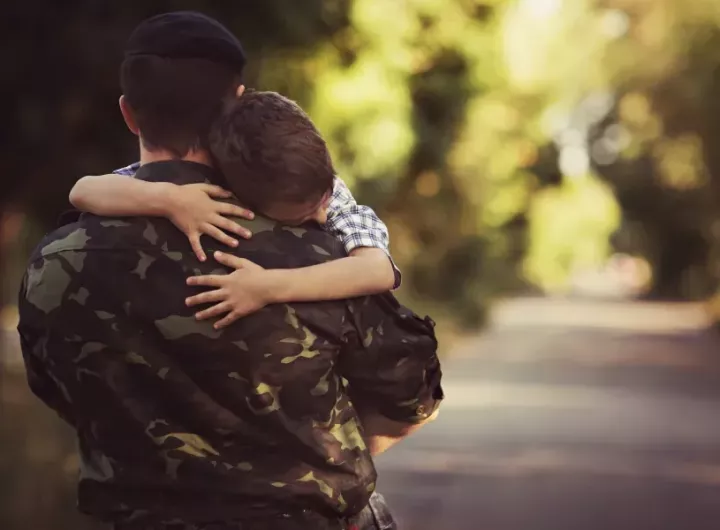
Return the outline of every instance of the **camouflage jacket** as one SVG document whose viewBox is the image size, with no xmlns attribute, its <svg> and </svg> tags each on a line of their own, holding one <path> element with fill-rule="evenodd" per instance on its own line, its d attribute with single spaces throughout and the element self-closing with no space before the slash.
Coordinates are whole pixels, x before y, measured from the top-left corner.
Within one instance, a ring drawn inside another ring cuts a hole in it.
<svg viewBox="0 0 720 530">
<path fill-rule="evenodd" d="M 208 322 L 197 322 L 183 300 L 197 291 L 184 283 L 189 275 L 228 272 L 215 262 L 198 263 L 186 239 L 168 220 L 157 218 L 107 218 L 85 215 L 48 235 L 33 254 L 21 288 L 19 329 L 29 383 L 34 393 L 77 430 L 81 457 L 79 509 L 106 520 L 125 520 L 130 517 L 177 517 L 194 521 L 233 519 L 259 514 L 303 510 L 348 517 L 363 508 L 375 486 L 376 474 L 353 401 L 403 423 L 423 420 L 433 413 L 442 395 L 432 320 L 418 318 L 388 294 L 343 301 L 269 306 L 219 332 Z M 258 216 L 254 221 L 237 220 L 253 231 L 254 238 L 242 242 L 234 252 L 267 268 L 304 267 L 344 256 L 340 243 L 312 223 L 292 228 Z M 211 168 L 187 162 L 161 162 L 143 166 L 137 178 L 182 184 L 215 180 Z M 207 250 L 214 250 L 213 242 L 204 241 Z"/>
</svg>

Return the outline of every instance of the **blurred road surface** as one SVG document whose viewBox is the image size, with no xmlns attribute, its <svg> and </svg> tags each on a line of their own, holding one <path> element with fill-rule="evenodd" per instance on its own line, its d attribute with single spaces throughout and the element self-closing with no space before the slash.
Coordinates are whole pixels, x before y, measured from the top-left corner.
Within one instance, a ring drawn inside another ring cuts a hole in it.
<svg viewBox="0 0 720 530">
<path fill-rule="evenodd" d="M 446 400 L 438 420 L 378 459 L 379 490 L 387 496 L 404 530 L 720 530 L 720 338 L 706 328 L 706 317 L 699 306 L 540 300 L 516 300 L 498 307 L 490 331 L 464 344 L 444 365 Z"/>
<path fill-rule="evenodd" d="M 386 495 L 405 530 L 720 530 L 720 338 L 708 330 L 704 314 L 698 306 L 528 299 L 512 301 L 497 307 L 489 331 L 459 346 L 445 363 L 446 400 L 438 420 L 379 459 L 380 491 Z M 99 528 L 74 512 L 74 479 L 77 462 L 72 438 L 58 420 L 29 396 L 22 373 L 9 371 L 0 387 L 0 446 L 0 475 L 10 479 L 0 483 L 0 530 L 89 530 Z M 15 333 L 3 334 L 0 348 L 6 368 L 20 363 Z"/>
</svg>

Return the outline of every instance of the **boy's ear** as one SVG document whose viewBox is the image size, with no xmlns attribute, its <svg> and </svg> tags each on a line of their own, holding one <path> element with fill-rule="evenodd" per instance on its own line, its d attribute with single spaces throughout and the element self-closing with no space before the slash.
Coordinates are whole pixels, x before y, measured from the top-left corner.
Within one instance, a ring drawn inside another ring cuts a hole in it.
<svg viewBox="0 0 720 530">
<path fill-rule="evenodd" d="M 134 135 L 139 136 L 140 133 L 135 116 L 135 114 L 133 110 L 126 99 L 124 95 L 121 95 L 119 102 L 120 109 L 123 116 L 125 122 L 128 128 Z"/>
</svg>

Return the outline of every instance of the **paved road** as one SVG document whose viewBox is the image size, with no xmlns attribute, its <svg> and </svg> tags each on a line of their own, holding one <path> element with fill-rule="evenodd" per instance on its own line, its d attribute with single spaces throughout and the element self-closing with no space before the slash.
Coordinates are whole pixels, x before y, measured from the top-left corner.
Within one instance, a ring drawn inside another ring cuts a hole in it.
<svg viewBox="0 0 720 530">
<path fill-rule="evenodd" d="M 500 307 L 489 333 L 462 346 L 445 365 L 447 400 L 437 421 L 379 459 L 380 488 L 392 504 L 405 530 L 720 530 L 720 338 L 704 329 L 705 317 L 698 307 L 687 306 L 521 300 Z"/>
<path fill-rule="evenodd" d="M 437 421 L 379 459 L 380 490 L 387 495 L 406 530 L 720 530 L 720 338 L 707 330 L 703 313 L 693 306 L 519 300 L 498 307 L 490 331 L 458 348 L 445 366 L 447 400 Z M 75 462 L 72 439 L 53 416 L 29 396 L 21 374 L 0 385 L 0 446 L 0 475 L 14 478 L 0 484 L 0 530 L 88 530 L 97 528 L 73 511 Z M 10 363 L 18 354 L 13 333 L 0 346 Z"/>
</svg>

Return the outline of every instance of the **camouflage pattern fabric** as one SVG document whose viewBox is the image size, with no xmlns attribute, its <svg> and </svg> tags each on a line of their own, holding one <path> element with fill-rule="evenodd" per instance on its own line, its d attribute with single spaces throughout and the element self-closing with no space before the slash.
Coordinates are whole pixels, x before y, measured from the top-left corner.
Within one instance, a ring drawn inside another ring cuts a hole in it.
<svg viewBox="0 0 720 530">
<path fill-rule="evenodd" d="M 30 388 L 78 431 L 81 465 L 78 499 L 80 510 L 108 521 L 176 519 L 191 523 L 269 519 L 300 513 L 321 514 L 331 520 L 353 516 L 363 509 L 375 487 L 376 474 L 354 403 L 371 408 L 393 420 L 419 422 L 433 413 L 442 396 L 433 324 L 402 307 L 391 294 L 343 301 L 270 306 L 219 332 L 208 322 L 197 322 L 183 300 L 199 290 L 184 285 L 188 275 L 228 272 L 215 262 L 198 263 L 186 239 L 169 221 L 157 218 L 102 218 L 84 214 L 81 219 L 48 235 L 34 252 L 21 288 L 19 330 Z M 304 267 L 344 256 L 340 243 L 313 224 L 290 228 L 258 216 L 254 221 L 238 220 L 254 232 L 253 239 L 242 241 L 234 253 L 268 268 Z M 143 166 L 137 178 L 182 184 L 217 180 L 211 168 L 187 162 L 162 162 Z M 215 249 L 213 242 L 204 241 L 207 250 Z"/>
<path fill-rule="evenodd" d="M 189 523 L 179 519 L 134 522 L 118 523 L 114 525 L 113 530 L 304 530 L 310 528 L 317 530 L 397 530 L 397 526 L 389 511 L 383 496 L 375 492 L 370 498 L 368 505 L 357 515 L 349 518 L 331 519 L 320 516 L 307 510 L 299 514 L 286 513 L 273 518 L 267 518 L 259 520 L 244 520 L 197 523 Z"/>
</svg>

